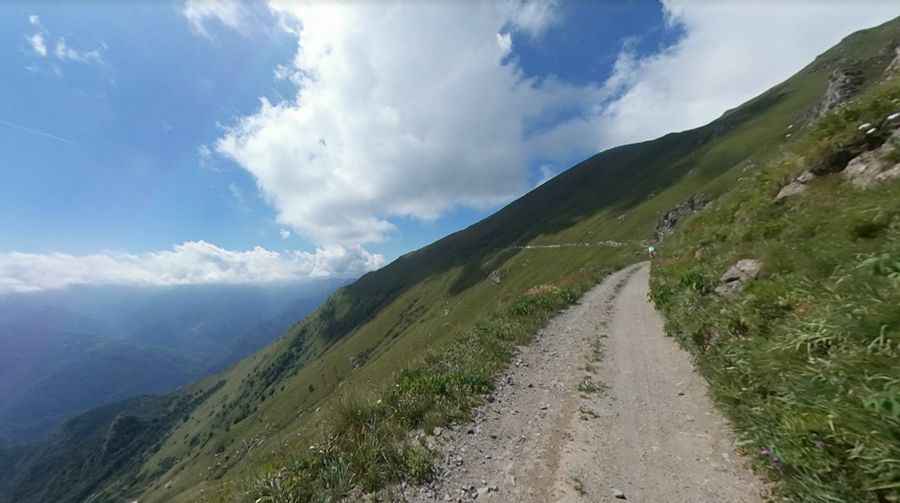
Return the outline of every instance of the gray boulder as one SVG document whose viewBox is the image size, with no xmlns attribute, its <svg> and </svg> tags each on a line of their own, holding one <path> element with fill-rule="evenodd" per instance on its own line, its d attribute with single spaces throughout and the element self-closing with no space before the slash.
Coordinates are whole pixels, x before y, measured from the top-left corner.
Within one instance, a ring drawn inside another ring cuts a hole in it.
<svg viewBox="0 0 900 503">
<path fill-rule="evenodd" d="M 776 201 L 780 201 L 784 199 L 804 192 L 807 188 L 808 183 L 812 181 L 817 176 L 810 171 L 806 171 L 798 176 L 790 183 L 782 188 L 776 196 Z"/>
<path fill-rule="evenodd" d="M 841 176 L 857 188 L 866 189 L 888 181 L 900 178 L 900 162 L 898 162 L 900 150 L 900 129 L 895 129 L 889 138 L 879 148 L 865 152 L 851 159 L 846 168 L 842 171 Z"/>
<path fill-rule="evenodd" d="M 776 196 L 776 201 L 780 201 L 786 198 L 797 195 L 807 190 L 807 185 L 793 181 L 781 189 Z"/>
<path fill-rule="evenodd" d="M 762 262 L 756 259 L 742 259 L 727 270 L 720 278 L 720 284 L 715 290 L 716 293 L 723 296 L 732 296 L 742 291 L 747 283 L 758 276 L 762 268 Z"/>
</svg>

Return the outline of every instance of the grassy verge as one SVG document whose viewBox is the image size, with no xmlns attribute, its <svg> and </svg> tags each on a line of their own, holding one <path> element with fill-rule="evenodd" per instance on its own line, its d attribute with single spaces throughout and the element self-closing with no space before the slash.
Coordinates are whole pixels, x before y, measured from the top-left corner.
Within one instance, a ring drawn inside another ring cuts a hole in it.
<svg viewBox="0 0 900 503">
<path fill-rule="evenodd" d="M 432 475 L 432 454 L 413 433 L 468 419 L 472 408 L 481 403 L 484 395 L 492 390 L 495 376 L 509 364 L 517 346 L 528 343 L 537 329 L 545 324 L 555 313 L 576 301 L 583 293 L 606 275 L 608 270 L 567 283 L 565 287 L 548 285 L 528 290 L 447 343 L 431 349 L 418 365 L 400 372 L 393 384 L 375 396 L 344 399 L 331 413 L 330 427 L 317 442 L 282 466 L 267 471 L 253 481 L 241 499 L 261 503 L 286 503 L 320 501 L 337 501 L 352 494 L 372 492 L 402 481 L 421 482 Z"/>
<path fill-rule="evenodd" d="M 900 85 L 889 83 L 878 87 L 844 110 L 832 114 L 786 144 L 783 152 L 744 178 L 709 209 L 686 222 L 662 247 L 652 275 L 652 296 L 667 318 L 667 330 L 696 355 L 696 362 L 709 381 L 714 397 L 728 414 L 760 468 L 778 482 L 778 495 L 789 501 L 832 502 L 900 502 L 900 183 L 892 182 L 867 191 L 857 190 L 835 174 L 814 179 L 806 192 L 779 203 L 773 199 L 781 186 L 804 170 L 833 160 L 845 147 L 864 140 L 859 123 L 874 122 L 900 109 Z M 734 299 L 712 293 L 722 273 L 739 259 L 754 258 L 763 261 L 763 273 Z"/>
</svg>

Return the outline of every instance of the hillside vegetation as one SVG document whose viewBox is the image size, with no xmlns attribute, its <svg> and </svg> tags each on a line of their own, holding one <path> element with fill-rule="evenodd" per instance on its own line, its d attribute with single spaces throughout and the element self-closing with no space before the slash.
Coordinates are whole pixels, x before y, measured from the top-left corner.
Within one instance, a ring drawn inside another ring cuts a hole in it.
<svg viewBox="0 0 900 503">
<path fill-rule="evenodd" d="M 644 258 L 643 247 L 663 213 L 698 193 L 716 200 L 715 209 L 751 183 L 774 158 L 790 124 L 799 132 L 815 117 L 833 71 L 853 60 L 864 78 L 864 88 L 876 82 L 893 57 L 894 40 L 900 39 L 900 22 L 896 21 L 854 34 L 787 81 L 703 127 L 605 151 L 568 170 L 483 221 L 408 255 L 344 288 L 274 344 L 218 375 L 181 392 L 192 399 L 159 413 L 166 432 L 131 448 L 131 463 L 109 469 L 87 501 L 96 502 L 136 498 L 143 502 L 245 501 L 262 502 L 331 501 L 430 476 L 431 456 L 413 432 L 465 418 L 518 345 L 527 341 L 536 328 L 611 271 Z M 658 267 L 655 282 L 673 290 L 670 298 L 656 297 L 674 319 L 683 319 L 687 310 L 679 311 L 683 268 L 706 267 L 696 276 L 709 283 L 732 256 L 726 254 L 706 264 L 685 265 L 694 255 L 672 250 L 687 250 L 684 234 L 666 241 L 664 252 L 672 273 Z M 62 461 L 50 469 L 33 458 L 16 469 L 17 489 L 61 481 L 88 465 Z M 53 494 L 53 501 L 81 501 L 62 488 Z M 40 501 L 27 492 L 11 493 L 16 502 Z M 866 474 L 865 484 L 883 480 L 880 474 Z M 678 227 L 690 230 L 700 218 Z M 563 243 L 561 247 L 522 247 Z M 73 449 L 71 441 L 57 450 Z M 97 429 L 111 428 L 98 420 Z"/>
<path fill-rule="evenodd" d="M 776 196 L 789 181 L 804 173 L 866 151 L 876 152 L 890 166 L 900 161 L 900 142 L 894 134 L 900 123 L 885 119 L 900 110 L 900 81 L 893 79 L 878 85 L 850 105 L 829 114 L 808 130 L 795 136 L 758 168 L 742 177 L 729 193 L 681 227 L 663 246 L 653 274 L 653 297 L 668 318 L 667 330 L 693 351 L 717 398 L 763 466 L 784 481 L 781 493 L 796 501 L 900 501 L 900 224 L 900 184 L 889 180 L 866 189 L 855 187 L 839 164 L 812 180 L 804 192 L 776 201 Z M 721 275 L 739 259 L 761 260 L 761 274 L 736 295 L 715 293 Z"/>
</svg>

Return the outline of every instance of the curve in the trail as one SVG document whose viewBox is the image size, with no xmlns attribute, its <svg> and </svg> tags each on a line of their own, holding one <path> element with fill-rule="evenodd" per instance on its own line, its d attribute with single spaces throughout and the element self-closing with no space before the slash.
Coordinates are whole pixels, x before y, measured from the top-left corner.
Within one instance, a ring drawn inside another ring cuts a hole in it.
<svg viewBox="0 0 900 503">
<path fill-rule="evenodd" d="M 411 491 L 400 499 L 412 501 L 467 501 L 472 499 L 524 503 L 615 501 L 685 503 L 760 502 L 763 488 L 737 455 L 732 432 L 707 395 L 705 381 L 694 371 L 688 354 L 663 333 L 663 321 L 648 299 L 649 264 L 641 262 L 613 274 L 583 297 L 581 302 L 554 318 L 530 346 L 523 348 L 487 404 L 476 411 L 474 422 L 441 432 L 433 438 L 444 455 L 435 483 Z"/>
</svg>

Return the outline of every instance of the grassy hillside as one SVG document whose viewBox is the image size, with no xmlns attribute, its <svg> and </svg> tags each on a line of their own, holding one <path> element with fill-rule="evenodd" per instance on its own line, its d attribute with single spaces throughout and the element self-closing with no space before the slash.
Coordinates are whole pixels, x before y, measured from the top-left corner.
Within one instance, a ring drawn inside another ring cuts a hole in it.
<svg viewBox="0 0 900 503">
<path fill-rule="evenodd" d="M 720 404 L 728 412 L 761 466 L 783 482 L 780 491 L 794 501 L 900 501 L 900 238 L 900 183 L 893 180 L 866 190 L 856 188 L 838 173 L 816 177 L 803 193 L 776 202 L 775 196 L 787 181 L 805 171 L 846 157 L 841 152 L 870 149 L 885 141 L 883 156 L 892 162 L 900 161 L 900 142 L 886 137 L 898 124 L 886 125 L 869 135 L 858 127 L 864 123 L 879 124 L 890 114 L 900 110 L 900 81 L 893 79 L 877 86 L 846 108 L 828 116 L 807 131 L 786 142 L 778 153 L 738 182 L 735 188 L 710 208 L 689 221 L 664 245 L 653 273 L 653 296 L 668 318 L 667 329 L 694 352 Z M 722 273 L 739 259 L 761 259 L 763 273 L 734 298 L 714 293 Z"/>
<path fill-rule="evenodd" d="M 223 373 L 184 391 L 204 398 L 171 425 L 158 445 L 140 447 L 147 460 L 110 474 L 89 501 L 120 501 L 123 496 L 139 497 L 141 502 L 196 501 L 329 501 L 351 491 L 351 485 L 367 491 L 399 481 L 428 477 L 430 466 L 429 454 L 408 433 L 465 417 L 491 383 L 491 376 L 506 363 L 514 346 L 527 341 L 534 329 L 612 270 L 643 258 L 643 241 L 650 237 L 661 214 L 699 191 L 713 198 L 743 183 L 738 180 L 772 157 L 791 123 L 799 130 L 812 117 L 834 68 L 857 59 L 870 81 L 889 63 L 892 40 L 900 38 L 900 23 L 896 22 L 853 35 L 786 82 L 700 128 L 606 151 L 581 163 L 479 223 L 410 254 L 344 288 L 275 343 Z M 585 246 L 521 249 L 522 245 L 581 243 Z M 617 240 L 621 247 L 600 243 Z"/>
</svg>

